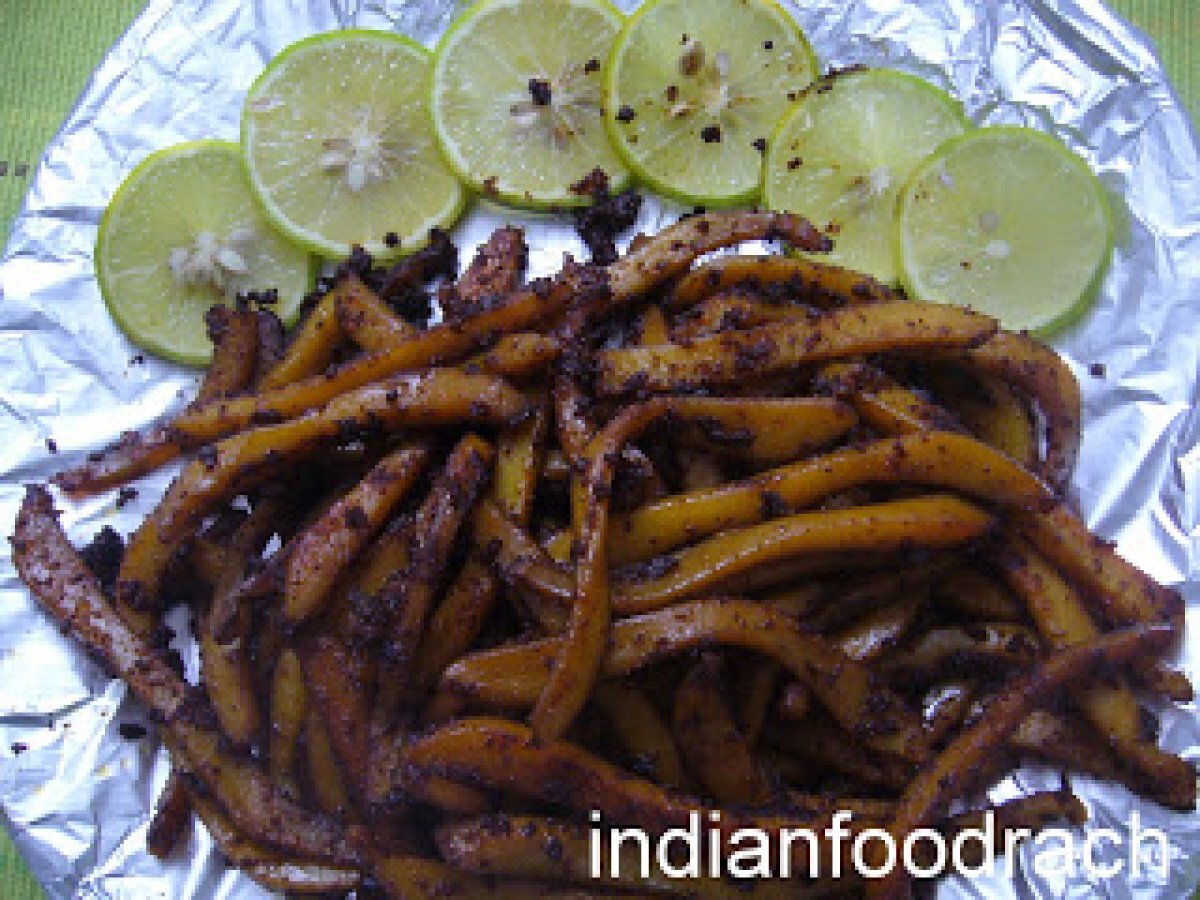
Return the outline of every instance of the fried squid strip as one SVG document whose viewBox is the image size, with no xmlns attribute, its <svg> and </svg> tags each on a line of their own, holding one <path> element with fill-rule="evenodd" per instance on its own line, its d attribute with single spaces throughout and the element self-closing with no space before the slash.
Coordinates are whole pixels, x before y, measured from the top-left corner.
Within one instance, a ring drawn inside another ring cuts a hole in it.
<svg viewBox="0 0 1200 900">
<path fill-rule="evenodd" d="M 687 437 L 694 432 L 698 443 L 722 456 L 745 461 L 755 466 L 779 465 L 795 460 L 832 443 L 845 436 L 858 421 L 852 409 L 840 401 L 822 398 L 713 398 L 695 397 L 680 401 L 683 414 L 693 421 Z"/>
<path fill-rule="evenodd" d="M 1050 489 L 1026 470 L 991 447 L 965 435 L 937 432 L 916 434 L 857 445 L 763 473 L 739 483 L 668 497 L 613 519 L 611 544 L 614 563 L 637 561 L 669 552 L 680 546 L 727 529 L 755 525 L 761 521 L 813 505 L 826 497 L 862 485 L 912 483 L 948 489 L 1020 510 L 1054 499 Z"/>
<path fill-rule="evenodd" d="M 661 306 L 653 305 L 646 308 L 639 320 L 637 328 L 637 343 L 642 346 L 653 345 L 670 342 L 669 327 Z"/>
<path fill-rule="evenodd" d="M 488 376 L 473 376 L 454 369 L 439 369 L 399 377 L 345 394 L 320 411 L 288 422 L 255 428 L 219 442 L 209 453 L 189 464 L 175 480 L 158 506 L 134 534 L 123 561 L 117 585 L 118 600 L 135 610 L 156 608 L 161 581 L 176 547 L 216 505 L 271 476 L 279 463 L 312 453 L 328 441 L 346 433 L 347 426 L 370 428 L 410 425 L 425 426 L 467 421 L 500 423 L 519 418 L 527 409 L 524 399 L 504 383 Z"/>
<path fill-rule="evenodd" d="M 50 495 L 41 487 L 29 486 L 17 519 L 13 545 L 17 570 L 43 607 L 130 687 L 136 697 L 165 725 L 166 735 L 184 771 L 202 782 L 239 828 L 250 838 L 314 860 L 353 864 L 359 858 L 336 823 L 290 800 L 255 765 L 229 754 L 217 729 L 206 722 L 206 714 L 162 656 L 128 626 L 105 601 L 97 581 L 70 544 L 60 526 Z"/>
<path fill-rule="evenodd" d="M 709 814 L 716 811 L 695 798 L 672 792 L 614 767 L 578 746 L 564 741 L 539 743 L 527 727 L 503 720 L 474 718 L 456 721 L 417 738 L 405 751 L 406 767 L 401 770 L 410 789 L 421 790 L 421 772 L 432 772 L 580 811 L 598 810 L 605 822 L 643 828 L 654 834 L 672 827 L 687 827 L 691 814 L 697 814 L 727 836 L 742 827 L 757 828 L 773 834 L 784 828 L 805 828 L 822 835 L 839 800 L 825 797 L 808 809 L 795 806 L 783 813 L 723 809 L 718 817 Z M 809 871 L 809 858 L 801 844 L 793 846 L 793 872 Z M 850 824 L 851 831 L 872 825 L 870 819 L 860 817 Z"/>
<path fill-rule="evenodd" d="M 700 338 L 723 332 L 743 330 L 777 322 L 791 322 L 807 320 L 812 314 L 811 308 L 801 306 L 779 305 L 760 299 L 755 295 L 750 295 L 735 290 L 709 296 L 686 314 L 672 332 L 674 343 L 686 344 Z M 641 342 L 637 346 L 647 346 L 649 342 Z"/>
<path fill-rule="evenodd" d="M 286 625 L 294 625 L 312 617 L 324 607 L 333 589 L 354 559 L 386 523 L 396 506 L 407 494 L 426 467 L 432 453 L 432 441 L 420 440 L 407 443 L 389 454 L 376 464 L 361 482 L 327 508 L 322 515 L 299 535 L 285 565 L 283 613 Z"/>
<path fill-rule="evenodd" d="M 921 770 L 906 788 L 899 807 L 889 826 L 889 830 L 898 843 L 915 830 L 932 825 L 946 810 L 951 800 L 974 787 L 977 771 L 989 755 L 1005 742 L 1027 716 L 1056 691 L 1102 667 L 1115 666 L 1136 658 L 1152 657 L 1169 645 L 1172 635 L 1170 629 L 1160 626 L 1137 626 L 1105 635 L 1092 643 L 1076 645 L 1056 653 L 1040 664 L 1028 675 L 1011 684 L 988 708 L 982 717 L 953 740 L 931 765 Z M 902 866 L 895 866 L 886 876 L 867 885 L 867 896 L 875 900 L 900 900 L 906 893 L 907 875 Z"/>
<path fill-rule="evenodd" d="M 391 615 L 385 636 L 385 647 L 379 673 L 378 711 L 385 721 L 394 711 L 400 698 L 414 689 L 412 678 L 416 655 L 436 593 L 443 580 L 456 540 L 491 472 L 496 457 L 492 444 L 469 432 L 455 446 L 442 469 L 432 483 L 427 498 L 415 515 L 410 565 L 401 572 L 394 573 L 381 590 L 378 600 L 385 615 Z"/>
<path fill-rule="evenodd" d="M 346 395 L 372 387 L 399 374 L 458 359 L 478 346 L 503 334 L 528 328 L 543 320 L 565 305 L 572 290 L 567 284 L 560 281 L 550 284 L 542 283 L 517 293 L 504 304 L 453 324 L 448 323 L 418 332 L 387 350 L 365 356 L 347 363 L 329 373 L 301 380 L 251 396 L 201 405 L 185 412 L 172 426 L 175 437 L 188 447 L 217 440 L 258 421 L 293 418 L 313 409 L 342 402 Z"/>
<path fill-rule="evenodd" d="M 752 240 L 781 240 L 799 249 L 818 252 L 831 250 L 832 242 L 802 217 L 786 213 L 742 211 L 708 213 L 683 219 L 661 231 L 608 267 L 609 284 L 612 295 L 619 302 L 644 295 L 656 287 L 684 273 L 699 256 L 721 248 Z"/>
<path fill-rule="evenodd" d="M 998 332 L 990 340 L 978 347 L 946 355 L 964 362 L 975 371 L 998 378 L 1014 387 L 1031 398 L 1042 415 L 1046 430 L 1046 444 L 1041 474 L 1052 485 L 1060 487 L 1068 482 L 1077 458 L 1081 434 L 1081 397 L 1078 383 L 1071 369 L 1055 351 L 1027 335 L 1009 332 Z"/>
<path fill-rule="evenodd" d="M 840 362 L 823 366 L 817 380 L 818 388 L 831 393 L 850 405 L 864 422 L 883 435 L 904 435 L 928 430 L 958 432 L 965 432 L 964 426 L 947 410 L 916 391 L 901 385 L 881 370 L 860 362 L 848 363 Z"/>
<path fill-rule="evenodd" d="M 738 729 L 728 705 L 722 696 L 723 677 L 720 657 L 706 653 L 690 670 L 676 690 L 673 708 L 673 732 L 688 769 L 704 785 L 704 794 L 722 805 L 766 805 L 773 799 L 775 792 L 744 734 Z"/>
<path fill-rule="evenodd" d="M 906 352 L 936 348 L 973 347 L 985 341 L 997 331 L 996 320 L 958 307 L 894 303 L 840 309 L 817 315 L 807 321 L 774 323 L 743 331 L 728 332 L 697 339 L 689 344 L 602 350 L 596 353 L 597 391 L 605 397 L 643 391 L 664 392 L 737 384 L 748 377 L 793 370 L 801 365 L 871 353 Z"/>
<path fill-rule="evenodd" d="M 352 287 L 351 278 L 341 280 L 335 287 L 320 298 L 304 320 L 292 339 L 282 360 L 264 377 L 259 385 L 260 390 L 267 391 L 274 390 L 322 373 L 332 362 L 344 339 L 337 315 L 337 304 L 339 295 Z"/>
<path fill-rule="evenodd" d="M 286 648 L 279 653 L 272 675 L 270 698 L 271 722 L 268 750 L 268 770 L 277 781 L 287 783 L 292 779 L 301 735 L 305 725 L 308 708 L 308 694 L 303 669 L 298 656 L 292 648 Z"/>
<path fill-rule="evenodd" d="M 124 433 L 117 443 L 98 453 L 89 455 L 84 465 L 55 474 L 53 482 L 73 496 L 81 497 L 123 484 L 172 460 L 182 452 L 182 448 L 173 438 L 170 425 L 153 427 L 144 435 L 132 431 Z M 213 306 L 206 315 L 209 336 L 214 345 L 213 357 L 199 388 L 196 403 L 233 396 L 253 386 L 258 360 L 259 315 L 248 310 L 238 310 L 223 306 Z"/>
<path fill-rule="evenodd" d="M 642 879 L 640 855 L 634 845 L 623 843 L 614 879 L 610 842 L 605 831 L 595 838 L 599 848 L 598 878 L 592 866 L 592 839 L 583 823 L 543 816 L 498 814 L 445 824 L 436 831 L 435 838 L 440 854 L 454 866 L 477 874 L 532 878 L 582 885 L 590 890 L 598 886 L 651 889 L 657 894 L 681 894 L 702 900 L 732 900 L 770 898 L 782 900 L 809 896 L 806 889 L 789 880 L 756 880 L 745 883 L 732 883 L 720 878 L 707 877 L 679 879 L 667 876 L 652 857 L 648 878 Z"/>
<path fill-rule="evenodd" d="M 489 900 L 528 900 L 533 897 L 544 900 L 587 900 L 569 892 L 559 892 L 551 885 L 514 879 L 510 880 L 491 879 L 457 869 L 437 860 L 415 856 L 389 856 L 374 860 L 370 868 L 371 873 L 388 896 L 410 900 L 443 900 L 455 897 Z"/>
<path fill-rule="evenodd" d="M 933 549 L 958 546 L 982 535 L 992 524 L 992 517 L 974 504 L 949 495 L 931 495 L 854 507 L 805 512 L 743 528 L 727 530 L 681 550 L 664 560 L 665 574 L 623 579 L 617 586 L 612 606 L 620 614 L 643 612 L 707 592 L 732 589 L 741 580 L 766 572 L 774 565 L 819 560 L 825 555 L 864 552 L 878 553 L 918 547 Z"/>
<path fill-rule="evenodd" d="M 572 611 L 560 653 L 531 714 L 532 729 L 539 740 L 552 741 L 562 736 L 586 703 L 603 658 L 611 617 L 611 606 L 607 552 L 609 503 L 617 461 L 622 448 L 647 427 L 670 410 L 669 402 L 651 401 L 627 409 L 614 418 L 589 444 L 584 456 L 586 469 L 572 481 L 572 525 L 579 552 Z"/>
<path fill-rule="evenodd" d="M 247 309 L 237 309 L 217 304 L 205 313 L 207 334 L 214 347 L 213 356 L 197 394 L 197 402 L 233 396 L 251 387 L 255 375 L 258 347 L 258 319 L 255 313 Z"/>
<path fill-rule="evenodd" d="M 1184 610 L 1181 597 L 1175 592 L 1161 586 L 1119 556 L 1112 546 L 1090 532 L 1080 519 L 1063 504 L 1050 510 L 1022 515 L 1013 520 L 1016 529 L 1042 555 L 1066 575 L 1099 599 L 1101 618 L 1121 624 L 1160 622 L 1168 624 L 1177 634 L 1182 633 Z"/>
<path fill-rule="evenodd" d="M 603 677 L 621 677 L 694 648 L 717 645 L 751 650 L 777 661 L 811 690 L 816 698 L 848 731 L 888 752 L 919 760 L 924 751 L 920 728 L 901 700 L 866 667 L 848 658 L 826 639 L 802 631 L 793 618 L 754 601 L 717 598 L 676 606 L 654 613 L 614 621 L 601 667 Z M 533 704 L 546 683 L 548 661 L 558 658 L 563 644 L 560 637 L 465 655 L 443 673 L 440 689 L 465 696 L 473 702 L 516 710 Z"/>
<path fill-rule="evenodd" d="M 362 797 L 366 791 L 370 744 L 369 722 L 370 714 L 370 688 L 364 660 L 340 641 L 328 634 L 313 633 L 301 640 L 297 654 L 304 677 L 310 708 L 318 710 L 325 725 L 330 747 L 351 790 Z"/>
<path fill-rule="evenodd" d="M 870 277 L 838 266 L 801 257 L 778 255 L 736 255 L 717 259 L 696 268 L 680 278 L 667 300 L 672 308 L 681 309 L 691 307 L 709 297 L 733 288 L 747 288 L 772 297 L 781 296 L 793 302 L 810 302 L 822 306 L 857 305 L 898 302 L 901 298 L 896 292 Z"/>
<path fill-rule="evenodd" d="M 487 350 L 469 357 L 461 364 L 466 371 L 481 371 L 512 379 L 530 378 L 549 368 L 563 354 L 564 344 L 557 338 L 535 332 L 522 331 L 502 336 Z"/>
<path fill-rule="evenodd" d="M 146 832 L 146 846 L 149 853 L 160 860 L 167 860 L 184 839 L 191 825 L 193 808 L 189 794 L 178 771 L 173 769 L 159 794 L 154 813 Z"/>
<path fill-rule="evenodd" d="M 442 670 L 470 648 L 492 609 L 500 590 L 500 581 L 485 553 L 474 545 L 465 563 L 432 616 L 426 638 L 420 646 L 414 676 L 418 684 L 425 686 L 435 683 Z M 544 404 L 535 403 L 536 412 L 520 425 L 503 431 L 497 441 L 495 474 L 493 478 L 492 497 L 515 522 L 523 524 L 529 521 L 541 466 L 541 454 L 548 427 L 548 416 Z"/>
<path fill-rule="evenodd" d="M 247 840 L 218 806 L 201 796 L 191 798 L 199 817 L 212 837 L 222 857 L 231 865 L 246 872 L 252 879 L 270 890 L 301 894 L 319 894 L 350 891 L 359 885 L 361 878 L 359 871 L 288 858 L 272 848 L 262 846 Z"/>
<path fill-rule="evenodd" d="M 1193 809 L 1196 801 L 1196 779 L 1192 767 L 1179 758 L 1164 752 L 1143 739 L 1137 702 L 1127 685 L 1115 679 L 1073 691 L 1084 714 L 1111 744 L 1122 761 L 1140 774 L 1144 784 L 1158 786 L 1153 795 L 1174 808 Z M 1049 645 L 1057 651 L 1073 645 L 1094 642 L 1100 633 L 1077 593 L 1035 550 L 1016 538 L 997 553 L 998 570 L 1012 590 L 1026 602 L 1031 616 Z"/>
<path fill-rule="evenodd" d="M 927 374 L 935 393 L 948 410 L 975 436 L 1008 455 L 1025 467 L 1035 469 L 1041 464 L 1037 430 L 1030 407 L 1011 385 L 995 376 L 969 375 L 965 378 L 961 366 L 953 369 L 939 369 Z"/>
<path fill-rule="evenodd" d="M 638 569 L 615 583 L 610 605 L 619 616 L 651 611 L 718 588 L 750 590 L 802 576 L 847 568 L 861 568 L 872 563 L 872 556 L 918 547 L 933 549 L 958 546 L 984 534 L 993 520 L 978 507 L 954 497 L 936 495 L 848 508 L 806 512 L 719 534 L 656 561 L 643 576 Z M 536 613 L 549 633 L 561 632 L 562 611 L 572 600 L 571 578 L 521 528 L 485 501 L 476 514 L 476 537 L 494 554 L 496 567 L 505 580 L 542 601 L 536 604 Z"/>
<path fill-rule="evenodd" d="M 666 787 L 678 790 L 687 790 L 691 783 L 684 770 L 675 741 L 655 706 L 641 689 L 616 681 L 601 681 L 596 687 L 591 700 L 609 723 L 615 738 L 628 758 L 636 761 L 639 770 Z"/>
<path fill-rule="evenodd" d="M 335 311 L 339 327 L 351 342 L 368 353 L 384 352 L 413 335 L 417 330 L 398 315 L 354 275 L 349 275 L 335 299 Z"/>
</svg>

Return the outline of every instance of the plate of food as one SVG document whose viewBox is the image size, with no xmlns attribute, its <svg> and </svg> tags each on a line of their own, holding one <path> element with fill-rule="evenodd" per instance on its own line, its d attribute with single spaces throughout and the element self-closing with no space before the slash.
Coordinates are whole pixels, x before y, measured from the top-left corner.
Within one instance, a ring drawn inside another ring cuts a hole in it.
<svg viewBox="0 0 1200 900">
<path fill-rule="evenodd" d="M 1197 886 L 1195 657 L 1196 375 L 1200 162 L 1187 118 L 1143 39 L 1100 7 L 1072 2 L 713 0 L 504 0 L 291 5 L 213 2 L 194 8 L 153 0 L 103 62 L 39 168 L 0 269 L 5 447 L 0 499 L 12 546 L 0 569 L 0 797 L 15 840 L 52 896 L 258 896 L 265 892 L 414 897 L 678 894 L 693 896 L 1182 896 Z"/>
</svg>

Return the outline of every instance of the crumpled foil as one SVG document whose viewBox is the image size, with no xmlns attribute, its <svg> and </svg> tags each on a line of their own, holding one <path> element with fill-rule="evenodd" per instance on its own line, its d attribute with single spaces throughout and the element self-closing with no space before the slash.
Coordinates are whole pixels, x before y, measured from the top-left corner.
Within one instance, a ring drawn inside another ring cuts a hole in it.
<svg viewBox="0 0 1200 900">
<path fill-rule="evenodd" d="M 1099 171 L 1121 223 L 1115 260 L 1099 301 L 1083 323 L 1055 343 L 1081 378 L 1085 403 L 1084 444 L 1071 491 L 1090 525 L 1137 565 L 1186 594 L 1191 620 L 1178 662 L 1195 682 L 1200 671 L 1200 633 L 1194 621 L 1200 599 L 1200 428 L 1195 411 L 1200 335 L 1200 164 L 1194 133 L 1147 40 L 1094 0 L 798 0 L 788 5 L 828 68 L 861 63 L 907 69 L 951 90 L 979 123 L 1020 122 L 1055 133 Z M 243 93 L 270 57 L 292 41 L 315 32 L 348 26 L 395 28 L 431 45 L 460 8 L 451 0 L 153 0 L 104 60 L 39 167 L 0 268 L 0 518 L 8 534 L 26 481 L 38 481 L 115 440 L 121 430 L 145 426 L 179 408 L 194 391 L 197 374 L 137 353 L 106 314 L 93 277 L 92 248 L 101 211 L 125 175 L 148 153 L 175 142 L 206 137 L 236 138 Z M 195 825 L 185 850 L 163 864 L 144 850 L 146 821 L 169 766 L 152 733 L 136 740 L 144 711 L 40 613 L 16 578 L 6 542 L 0 565 L 0 811 L 20 850 L 51 897 L 255 897 L 265 892 L 221 862 L 202 826 Z M 947 879 L 938 888 L 941 897 L 1185 897 L 1200 880 L 1200 816 L 1172 814 L 1115 786 L 1075 776 L 1071 783 L 1091 810 L 1090 828 L 1108 827 L 1124 835 L 1131 813 L 1170 836 L 1168 879 L 1159 877 L 1158 857 L 1143 859 L 1142 873 L 1089 882 L 1082 874 L 1040 874 L 1025 846 L 1015 878 Z M 465 252 L 503 220 L 527 226 L 534 274 L 556 271 L 566 251 L 583 257 L 583 249 L 564 221 L 477 204 L 455 234 Z M 130 533 L 174 474 L 166 470 L 139 481 L 139 498 L 119 508 L 114 493 L 64 507 L 71 538 L 82 544 L 104 524 Z M 1200 717 L 1190 704 L 1158 709 L 1163 746 L 1193 761 L 1200 757 Z M 995 799 L 1058 784 L 1058 773 L 1025 768 L 991 791 Z M 656 231 L 681 211 L 651 200 L 636 227 Z M 1123 850 L 1105 842 L 1098 858 L 1111 863 Z"/>
</svg>

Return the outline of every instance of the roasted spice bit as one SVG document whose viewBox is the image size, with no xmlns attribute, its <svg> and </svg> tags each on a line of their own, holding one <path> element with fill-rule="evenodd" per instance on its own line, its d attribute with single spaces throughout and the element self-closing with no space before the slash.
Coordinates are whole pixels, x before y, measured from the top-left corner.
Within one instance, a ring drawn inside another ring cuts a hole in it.
<svg viewBox="0 0 1200 900">
<path fill-rule="evenodd" d="M 104 526 L 93 538 L 91 542 L 80 550 L 80 555 L 88 569 L 93 573 L 106 593 L 111 593 L 116 583 L 119 570 L 124 553 L 124 542 L 118 533 L 110 526 Z"/>
<path fill-rule="evenodd" d="M 609 178 L 602 168 L 596 166 L 590 172 L 577 182 L 570 186 L 571 192 L 577 195 L 598 200 L 607 195 L 609 184 Z"/>
<path fill-rule="evenodd" d="M 634 109 L 626 103 L 620 106 L 615 115 L 617 121 L 627 124 L 633 121 L 636 115 Z"/>
<path fill-rule="evenodd" d="M 768 519 L 781 517 L 787 515 L 790 511 L 789 506 L 780 493 L 770 490 L 763 490 L 760 494 L 760 505 L 763 518 Z"/>
<path fill-rule="evenodd" d="M 537 78 L 530 78 L 528 82 L 528 88 L 533 104 L 537 106 L 549 106 L 552 100 L 551 84 L 548 80 Z"/>
<path fill-rule="evenodd" d="M 762 45 L 764 49 L 769 51 L 774 48 L 774 44 L 772 40 L 769 39 L 764 41 Z"/>
<path fill-rule="evenodd" d="M 803 163 L 801 157 L 793 157 L 787 161 L 787 168 L 790 172 L 802 166 Z"/>
<path fill-rule="evenodd" d="M 591 58 L 584 64 L 584 72 L 590 74 L 600 71 L 601 66 L 599 60 L 596 58 Z"/>
<path fill-rule="evenodd" d="M 498 195 L 498 190 L 497 186 L 498 180 L 498 176 L 492 175 L 484 179 L 482 183 L 483 192 L 488 195 L 493 196 Z"/>
<path fill-rule="evenodd" d="M 683 42 L 684 50 L 679 57 L 679 71 L 685 77 L 696 77 L 703 69 L 706 58 L 706 52 L 701 42 L 689 39 L 685 34 Z"/>
<path fill-rule="evenodd" d="M 385 245 L 390 248 L 394 248 L 398 246 L 400 242 L 399 235 L 393 231 L 389 231 L 384 236 L 383 241 Z"/>
<path fill-rule="evenodd" d="M 498 228 L 479 249 L 452 291 L 446 291 L 438 294 L 447 321 L 458 320 L 481 313 L 492 308 L 520 285 L 527 264 L 528 250 L 522 229 L 514 227 Z"/>
<path fill-rule="evenodd" d="M 718 418 L 709 416 L 700 416 L 694 422 L 705 438 L 712 442 L 726 445 L 741 446 L 752 444 L 756 436 L 753 430 L 749 428 L 734 428 L 727 425 Z"/>
<path fill-rule="evenodd" d="M 678 569 L 680 564 L 679 559 L 674 556 L 659 556 L 637 563 L 630 564 L 622 567 L 615 573 L 616 580 L 624 582 L 637 583 L 650 581 L 661 578 Z"/>
<path fill-rule="evenodd" d="M 1105 379 L 1107 371 L 1105 363 L 1096 362 L 1089 365 L 1089 373 L 1093 378 L 1100 379 Z"/>
<path fill-rule="evenodd" d="M 575 230 L 591 253 L 592 262 L 601 265 L 609 265 L 617 260 L 616 238 L 633 226 L 641 207 L 643 200 L 641 195 L 632 190 L 627 190 L 615 196 L 608 195 L 606 176 L 601 184 L 596 184 L 591 195 L 595 201 L 591 206 L 578 209 L 573 213 Z"/>
<path fill-rule="evenodd" d="M 544 851 L 547 857 L 556 862 L 561 860 L 563 855 L 563 846 L 561 840 L 555 836 L 551 835 L 546 838 L 544 846 Z"/>
<path fill-rule="evenodd" d="M 117 508 L 122 508 L 137 498 L 139 492 L 136 488 L 129 486 L 124 486 L 119 489 L 116 504 Z"/>
<path fill-rule="evenodd" d="M 211 445 L 208 445 L 200 448 L 196 455 L 198 460 L 207 470 L 212 471 L 216 467 L 218 460 L 218 453 L 215 447 Z"/>
<path fill-rule="evenodd" d="M 118 727 L 118 732 L 121 738 L 127 741 L 137 741 L 145 737 L 148 733 L 148 729 L 143 725 L 136 723 L 121 723 Z"/>
<path fill-rule="evenodd" d="M 752 140 L 752 146 L 761 154 L 765 154 L 767 147 L 767 140 L 762 137 Z"/>
<path fill-rule="evenodd" d="M 721 140 L 721 128 L 717 125 L 713 124 L 704 127 L 700 132 L 701 139 L 706 143 L 719 143 Z"/>
<path fill-rule="evenodd" d="M 52 438 L 45 438 L 45 445 L 48 452 L 53 455 L 58 453 L 58 447 L 56 441 Z"/>
</svg>

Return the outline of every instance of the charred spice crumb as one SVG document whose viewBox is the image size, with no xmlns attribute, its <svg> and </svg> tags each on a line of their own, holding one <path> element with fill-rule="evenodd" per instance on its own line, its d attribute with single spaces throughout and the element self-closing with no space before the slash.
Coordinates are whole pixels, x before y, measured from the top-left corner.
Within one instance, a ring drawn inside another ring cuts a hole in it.
<svg viewBox="0 0 1200 900">
<path fill-rule="evenodd" d="M 548 80 L 537 78 L 531 78 L 528 82 L 528 88 L 532 102 L 537 106 L 549 106 L 552 101 L 552 94 L 551 85 Z"/>
</svg>

